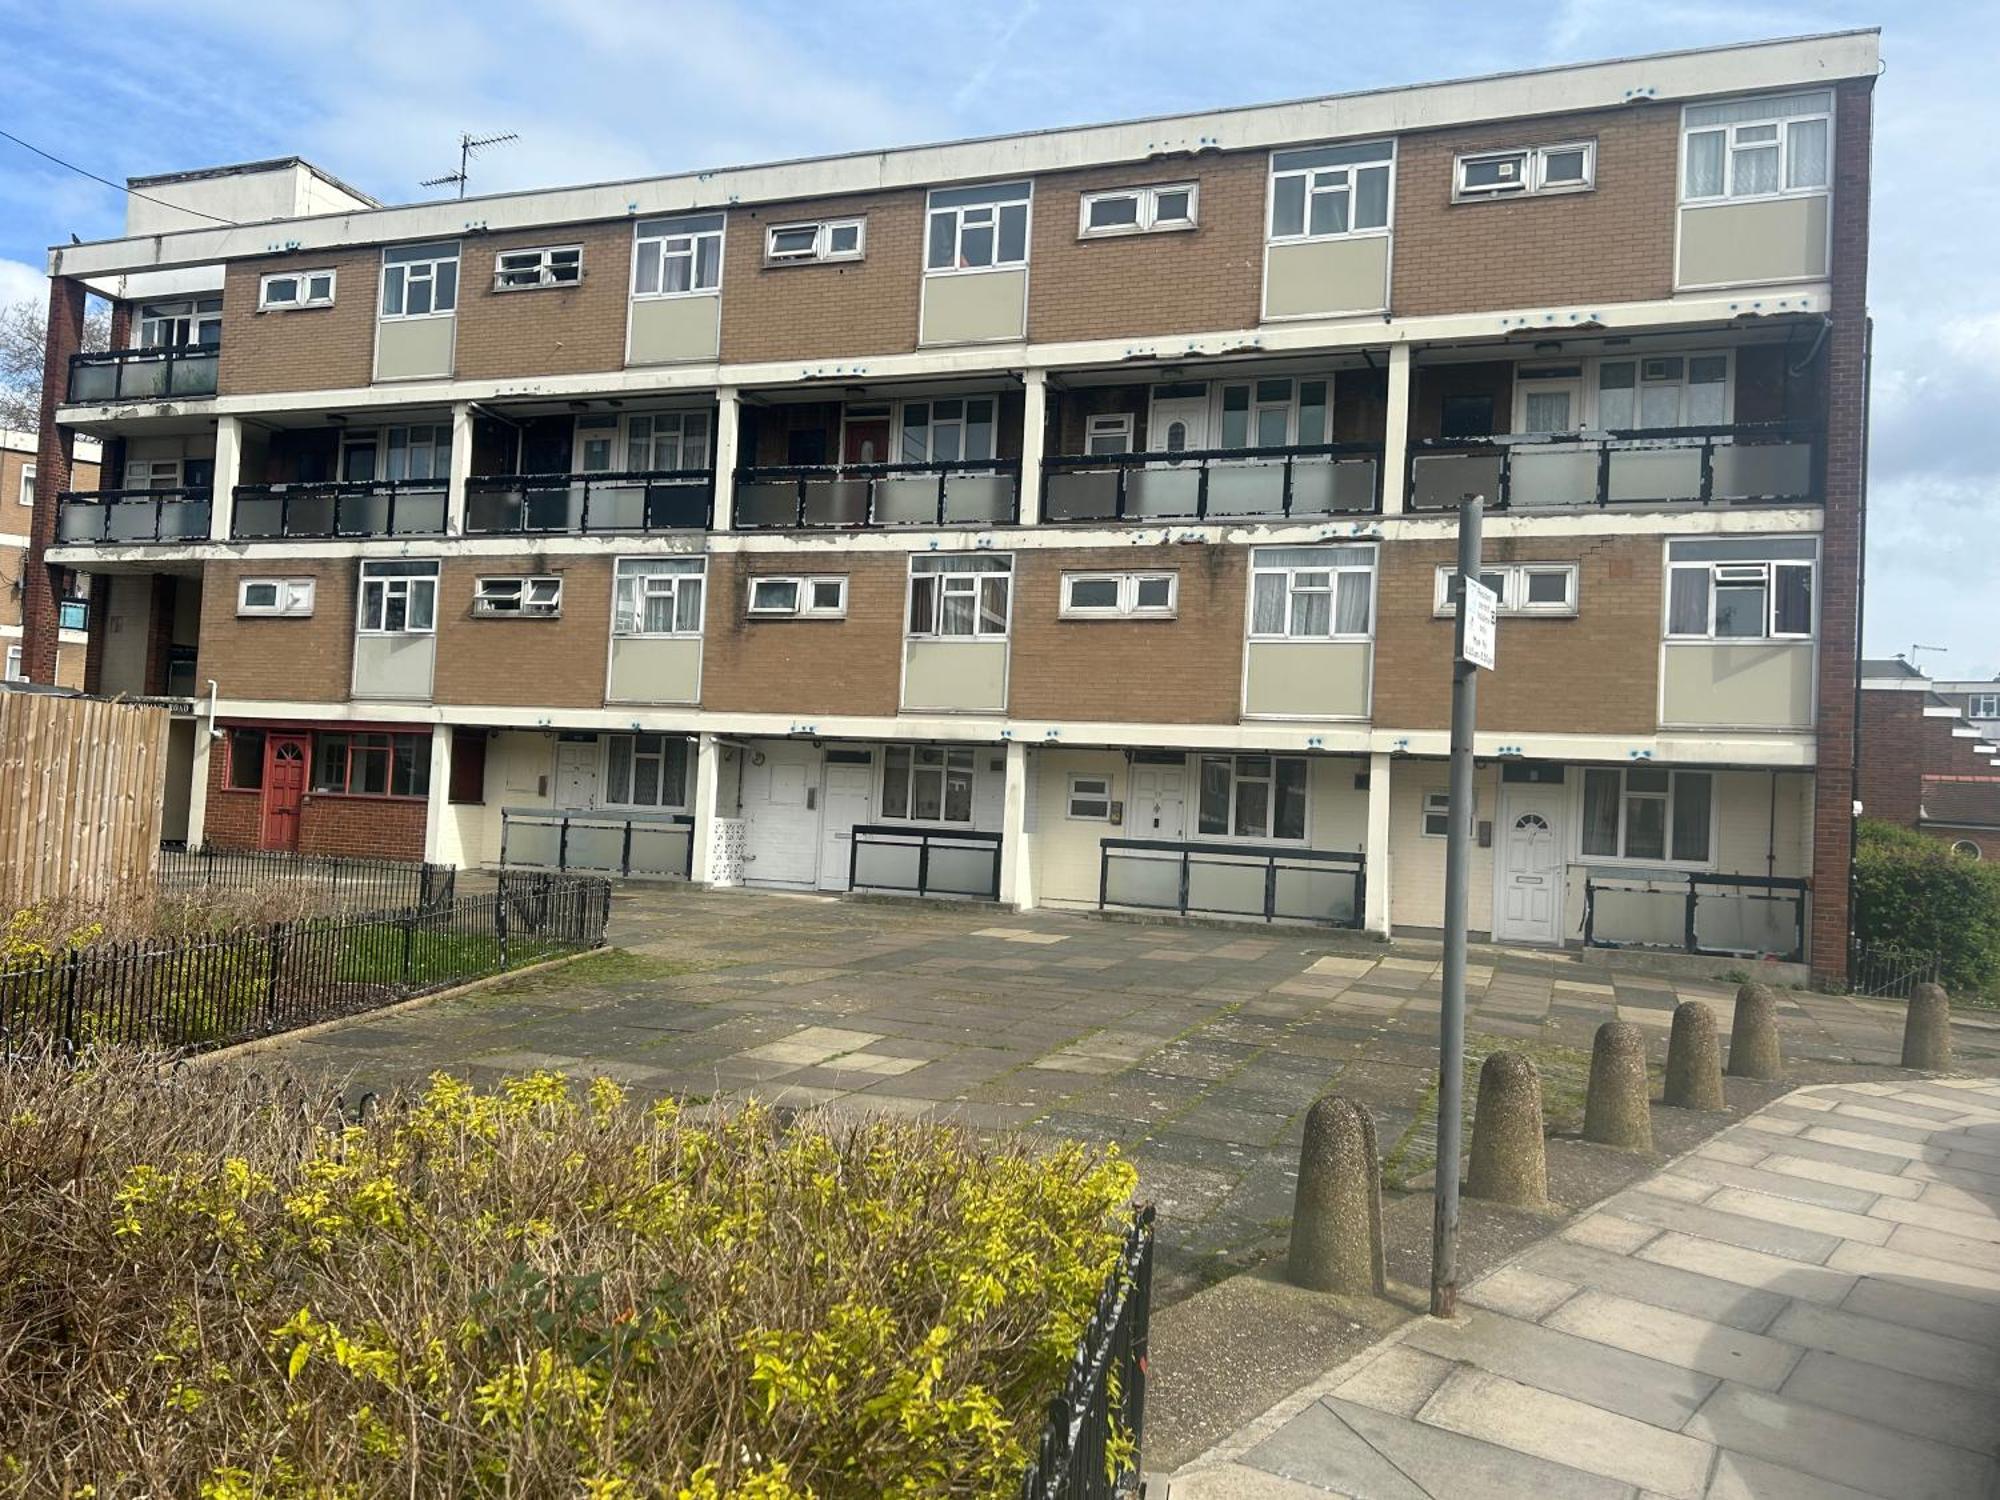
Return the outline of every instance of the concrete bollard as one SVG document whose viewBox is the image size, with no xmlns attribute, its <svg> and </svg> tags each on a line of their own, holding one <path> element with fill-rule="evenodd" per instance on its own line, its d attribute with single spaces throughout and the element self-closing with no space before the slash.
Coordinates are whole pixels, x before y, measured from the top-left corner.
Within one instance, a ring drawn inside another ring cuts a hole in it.
<svg viewBox="0 0 2000 1500">
<path fill-rule="evenodd" d="M 1901 1061 L 1902 1068 L 1932 1072 L 1948 1072 L 1952 1065 L 1949 999 L 1944 989 L 1936 983 L 1922 983 L 1915 988 L 1908 1003 Z"/>
<path fill-rule="evenodd" d="M 1725 1110 L 1719 1040 L 1714 1012 L 1705 1003 L 1690 1000 L 1681 1003 L 1674 1012 L 1670 1036 L 1664 1095 L 1665 1105 L 1696 1110 Z"/>
<path fill-rule="evenodd" d="M 1775 1013 L 1775 995 L 1767 985 L 1751 981 L 1740 986 L 1737 997 L 1727 1069 L 1730 1076 L 1772 1081 L 1782 1078 L 1782 1060 Z"/>
<path fill-rule="evenodd" d="M 1547 1202 L 1547 1174 L 1539 1076 L 1531 1060 L 1522 1054 L 1497 1050 L 1482 1065 L 1475 1104 L 1469 1173 L 1466 1189 L 1469 1196 L 1517 1206 L 1540 1207 Z M 1453 1169 L 1455 1164 L 1439 1163 L 1439 1170 Z"/>
<path fill-rule="evenodd" d="M 1585 1140 L 1622 1149 L 1651 1152 L 1653 1144 L 1649 1110 L 1650 1094 L 1644 1035 L 1634 1023 L 1611 1021 L 1602 1024 L 1595 1033 L 1589 1077 L 1583 1133 Z"/>
<path fill-rule="evenodd" d="M 1374 1122 L 1367 1110 L 1352 1100 L 1325 1094 L 1312 1105 L 1306 1120 L 1287 1266 L 1288 1280 L 1307 1289 L 1357 1295 L 1380 1295 L 1386 1287 L 1385 1249 L 1382 1229 L 1379 1156 Z"/>
</svg>

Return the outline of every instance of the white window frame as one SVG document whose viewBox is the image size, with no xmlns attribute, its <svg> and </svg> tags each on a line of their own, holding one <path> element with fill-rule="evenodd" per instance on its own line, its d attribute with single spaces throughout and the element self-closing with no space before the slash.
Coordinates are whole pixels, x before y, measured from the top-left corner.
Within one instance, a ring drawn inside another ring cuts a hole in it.
<svg viewBox="0 0 2000 1500">
<path fill-rule="evenodd" d="M 801 221 L 773 224 L 767 227 L 765 238 L 765 260 L 768 265 L 780 265 L 857 261 L 865 258 L 866 216 L 850 216 L 816 221 Z M 780 251 L 776 244 L 781 234 L 794 234 L 809 230 L 813 232 L 812 244 L 804 251 Z M 850 249 L 835 249 L 831 243 L 837 230 L 854 230 L 854 246 Z"/>
<path fill-rule="evenodd" d="M 378 302 L 379 321 L 414 321 L 455 316 L 461 268 L 460 246 L 455 242 L 438 242 L 434 244 L 386 247 L 383 254 Z M 408 312 L 412 289 L 419 283 L 429 286 L 429 307 L 423 312 Z M 452 268 L 449 306 L 440 306 L 438 292 L 440 268 L 447 265 Z M 389 293 L 393 271 L 402 273 L 398 286 L 401 310 L 388 311 Z"/>
<path fill-rule="evenodd" d="M 1310 846 L 1312 828 L 1312 767 L 1309 757 L 1258 752 L 1204 752 L 1193 756 L 1193 814 L 1194 838 L 1201 841 L 1224 841 L 1251 844 L 1280 843 Z M 1278 797 L 1278 763 L 1295 762 L 1304 768 L 1303 828 L 1296 837 L 1275 832 Z M 1211 761 L 1227 762 L 1230 769 L 1227 832 L 1215 833 L 1201 830 L 1204 766 Z M 1248 783 L 1261 783 L 1267 786 L 1263 832 L 1237 833 L 1240 811 L 1240 788 Z M 1241 764 L 1245 761 L 1269 761 L 1269 776 L 1245 775 Z"/>
<path fill-rule="evenodd" d="M 1374 543 L 1345 543 L 1304 548 L 1252 548 L 1251 575 L 1247 598 L 1246 634 L 1251 641 L 1307 640 L 1345 642 L 1370 642 L 1374 639 L 1379 595 L 1376 576 L 1379 565 L 1379 549 Z M 1262 633 L 1255 628 L 1258 579 L 1268 576 L 1284 578 L 1284 629 Z M 1297 596 L 1325 591 L 1329 596 L 1329 634 L 1299 634 L 1292 632 L 1293 601 Z M 1339 630 L 1339 597 L 1344 590 L 1354 586 L 1343 581 L 1346 577 L 1364 576 L 1368 593 L 1366 630 L 1346 633 Z M 1320 564 L 1280 564 L 1260 560 L 1275 552 L 1310 550 L 1324 553 L 1329 560 Z M 1326 589 L 1296 583 L 1298 575 L 1330 574 Z M 1367 552 L 1368 564 L 1332 560 L 1338 552 Z"/>
<path fill-rule="evenodd" d="M 975 747 L 926 745 L 905 743 L 885 747 L 879 784 L 881 816 L 885 822 L 972 827 L 977 820 L 978 752 Z M 925 820 L 916 816 L 918 779 L 933 772 L 937 775 L 939 818 Z M 891 812 L 889 794 L 892 761 L 898 752 L 907 752 L 907 767 L 903 777 L 903 812 Z M 964 777 L 966 814 L 962 819 L 948 816 L 952 778 L 956 775 Z M 922 758 L 927 755 L 936 757 L 927 764 Z"/>
<path fill-rule="evenodd" d="M 618 557 L 614 565 L 612 633 L 617 638 L 698 639 L 703 635 L 706 599 L 706 558 Z M 649 599 L 665 598 L 667 617 L 675 623 L 663 631 L 643 628 Z M 691 613 L 695 621 L 691 628 L 678 625 L 684 613 Z M 683 611 L 683 596 L 692 593 L 692 605 Z"/>
<path fill-rule="evenodd" d="M 542 247 L 529 247 L 495 252 L 493 289 L 496 293 L 532 290 L 550 287 L 580 285 L 583 277 L 583 247 L 579 244 Z M 525 277 L 530 273 L 534 279 L 508 279 Z"/>
<path fill-rule="evenodd" d="M 1453 179 L 1453 202 L 1474 202 L 1502 198 L 1557 195 L 1594 190 L 1596 140 L 1578 140 L 1549 145 L 1509 148 L 1463 153 L 1454 158 Z M 1490 185 L 1467 185 L 1468 165 L 1516 156 L 1523 160 L 1519 182 Z M 1583 175 L 1580 181 L 1547 182 L 1547 160 L 1550 156 L 1577 152 L 1583 153 Z"/>
<path fill-rule="evenodd" d="M 847 612 L 848 575 L 759 574 L 750 578 L 745 613 L 754 618 L 844 618 Z M 794 588 L 793 602 L 789 607 L 759 603 L 759 591 L 768 585 L 791 584 Z M 813 595 L 822 588 L 832 588 L 836 593 L 836 603 L 820 604 Z"/>
<path fill-rule="evenodd" d="M 1107 823 L 1111 822 L 1113 801 L 1112 788 L 1113 778 L 1108 774 L 1092 774 L 1070 773 L 1067 779 L 1065 820 Z M 1079 802 L 1088 807 L 1101 804 L 1102 812 L 1079 811 Z"/>
<path fill-rule="evenodd" d="M 1075 619 L 1170 619 L 1176 616 L 1178 599 L 1178 573 L 1167 569 L 1129 572 L 1097 571 L 1067 572 L 1062 575 L 1059 617 Z M 1117 601 L 1111 606 L 1076 605 L 1072 598 L 1073 586 L 1081 582 L 1111 582 L 1117 587 Z M 1165 605 L 1139 604 L 1140 582 L 1166 580 L 1169 596 Z"/>
<path fill-rule="evenodd" d="M 710 469 L 715 424 L 709 411 L 705 408 L 630 413 L 623 415 L 617 428 L 613 458 L 623 462 L 624 468 L 609 472 L 631 473 L 700 471 Z M 680 462 L 674 466 L 656 469 L 652 462 L 664 442 L 671 442 Z M 644 444 L 647 463 L 635 468 L 631 463 L 635 446 Z M 585 440 L 580 429 L 577 451 L 573 460 L 583 472 L 582 445 Z M 698 447 L 698 462 L 689 463 L 690 449 Z M 700 432 L 690 434 L 688 427 L 698 419 Z M 645 424 L 645 436 L 635 435 L 640 424 Z"/>
<path fill-rule="evenodd" d="M 995 458 L 1000 440 L 1001 400 L 997 394 L 973 393 L 962 396 L 948 395 L 900 401 L 895 404 L 891 463 L 913 463 L 990 462 Z M 967 438 L 975 424 L 971 421 L 970 408 L 973 402 L 985 402 L 991 406 L 991 417 L 984 425 L 989 435 L 990 451 L 975 455 L 967 452 Z M 905 447 L 911 435 L 908 413 L 913 408 L 922 408 L 926 416 L 921 428 L 924 455 L 912 458 Z M 958 433 L 957 458 L 941 459 L 937 457 L 940 433 L 949 430 Z M 960 409 L 957 416 L 940 416 L 938 407 L 955 402 Z"/>
<path fill-rule="evenodd" d="M 357 633 L 368 636 L 432 635 L 436 633 L 439 569 L 435 563 L 429 564 L 430 572 L 390 571 L 411 568 L 410 563 L 362 561 L 357 602 Z M 386 626 L 390 603 L 399 597 L 403 600 L 405 624 L 398 629 Z M 419 625 L 409 623 L 418 614 L 418 601 L 423 600 L 428 623 Z"/>
<path fill-rule="evenodd" d="M 560 618 L 562 611 L 563 578 L 559 575 L 546 574 L 481 575 L 476 582 L 471 613 L 480 618 Z"/>
<path fill-rule="evenodd" d="M 1977 693 L 1968 695 L 1967 716 L 1973 718 L 2000 718 L 2000 693 Z"/>
<path fill-rule="evenodd" d="M 601 736 L 602 762 L 601 784 L 604 789 L 604 805 L 609 808 L 662 812 L 687 812 L 687 793 L 693 759 L 692 748 L 684 748 L 679 801 L 644 803 L 629 800 L 632 784 L 637 781 L 636 770 L 641 760 L 658 760 L 659 766 L 657 785 L 664 791 L 667 742 L 679 740 L 685 745 L 685 737 L 659 732 L 636 731 Z M 627 784 L 623 789 L 614 786 L 612 746 L 615 740 L 630 741 L 627 759 Z M 645 748 L 647 741 L 658 741 L 658 749 Z M 614 794 L 622 789 L 627 798 L 622 800 Z"/>
<path fill-rule="evenodd" d="M 635 224 L 630 296 L 635 300 L 653 300 L 720 295 L 724 273 L 726 216 L 719 211 L 648 219 Z M 667 263 L 682 258 L 688 262 L 687 288 L 667 290 Z M 713 283 L 700 285 L 703 245 L 713 245 Z M 655 287 L 642 291 L 641 283 L 650 261 Z"/>
<path fill-rule="evenodd" d="M 1130 412 L 1094 414 L 1086 417 L 1084 451 L 1087 456 L 1105 456 L 1132 453 L 1135 449 L 1136 414 Z M 1111 449 L 1100 449 L 1095 445 L 1102 438 L 1116 439 L 1122 446 Z"/>
<path fill-rule="evenodd" d="M 238 580 L 237 616 L 311 617 L 315 607 L 315 582 L 314 578 L 246 577 Z M 274 592 L 270 604 L 252 603 L 250 596 L 252 588 L 270 587 Z"/>
<path fill-rule="evenodd" d="M 333 267 L 312 270 L 266 274 L 260 278 L 259 295 L 259 312 L 331 307 L 335 304 L 337 273 Z M 290 299 L 280 300 L 273 296 L 274 284 L 292 282 L 296 294 Z M 324 292 L 317 292 L 313 289 L 323 279 Z"/>
<path fill-rule="evenodd" d="M 992 641 L 1010 639 L 1014 575 L 1012 554 L 981 553 L 969 554 L 921 554 L 910 557 L 906 598 L 905 629 L 906 639 L 930 641 Z M 970 631 L 945 630 L 948 621 L 945 605 L 952 598 L 970 598 Z M 997 627 L 989 618 L 988 582 L 998 581 L 1002 607 Z M 947 570 L 938 564 L 969 559 L 989 565 L 975 569 Z M 923 582 L 933 582 L 929 590 L 918 587 Z M 928 601 L 920 606 L 919 598 L 927 593 Z M 927 623 L 919 625 L 920 611 Z"/>
<path fill-rule="evenodd" d="M 141 304 L 139 312 L 139 348 L 169 347 L 189 348 L 220 344 L 222 320 L 222 298 L 219 294 Z M 178 334 L 184 325 L 188 338 L 160 338 L 160 331 L 164 328 Z"/>
<path fill-rule="evenodd" d="M 1327 443 L 1333 430 L 1335 385 L 1332 375 L 1273 375 L 1247 380 L 1224 380 L 1210 383 L 1207 448 L 1249 454 L 1277 446 L 1313 446 Z M 1322 424 L 1317 434 L 1302 431 L 1303 391 L 1308 385 L 1323 387 L 1324 399 L 1317 404 Z M 1259 441 L 1260 419 L 1266 412 L 1281 412 L 1285 418 L 1282 444 L 1265 444 Z M 1230 395 L 1239 390 L 1245 393 L 1242 409 L 1244 428 L 1241 444 L 1229 442 L 1226 430 L 1231 413 Z M 1262 396 L 1262 387 L 1281 383 L 1287 387 L 1283 398 Z M 1157 424 L 1149 414 L 1149 444 Z"/>
<path fill-rule="evenodd" d="M 1705 870 L 1715 868 L 1718 839 L 1721 785 L 1712 771 L 1647 764 L 1585 767 L 1577 778 L 1575 813 L 1577 861 L 1598 866 L 1633 865 L 1684 870 Z M 1705 836 L 1707 853 L 1700 859 L 1674 859 L 1674 816 L 1681 778 L 1704 777 L 1709 787 L 1708 825 Z M 1593 771 L 1618 776 L 1616 853 L 1589 852 L 1585 850 L 1587 790 Z M 1629 804 L 1634 797 L 1663 800 L 1663 857 L 1628 854 Z M 1628 785 L 1631 771 L 1654 771 L 1668 776 L 1668 789 L 1663 793 L 1645 791 L 1633 792 Z"/>
<path fill-rule="evenodd" d="M 1032 252 L 1033 214 L 1033 183 L 1028 178 L 971 188 L 931 189 L 927 195 L 922 254 L 925 276 L 975 275 L 1026 268 Z M 1002 259 L 1001 219 L 1005 211 L 1017 206 L 1023 211 L 1020 258 Z M 931 247 L 934 222 L 943 215 L 952 218 L 953 251 L 950 266 L 932 266 Z M 964 265 L 967 230 L 990 227 L 993 244 L 993 260 L 981 265 Z M 937 202 L 940 197 L 963 201 Z"/>
<path fill-rule="evenodd" d="M 24 506 L 32 507 L 35 499 L 35 487 L 38 470 L 37 463 L 27 463 L 22 466 L 18 484 L 18 503 Z"/>
<path fill-rule="evenodd" d="M 1374 141 L 1325 143 L 1317 146 L 1289 147 L 1270 153 L 1265 214 L 1266 243 L 1272 245 L 1386 236 L 1393 232 L 1395 213 L 1397 143 L 1392 137 Z M 1377 168 L 1386 169 L 1383 222 L 1379 225 L 1355 226 L 1354 215 L 1359 172 Z M 1303 178 L 1304 192 L 1299 232 L 1278 231 L 1275 220 L 1280 180 Z M 1315 196 L 1346 194 L 1348 228 L 1314 233 L 1311 229 Z M 1353 160 L 1301 165 L 1298 160 L 1316 153 L 1353 154 Z M 1357 154 L 1380 147 L 1383 155 L 1364 157 Z"/>
<path fill-rule="evenodd" d="M 1809 557 L 1684 558 L 1676 561 L 1671 542 L 1667 554 L 1662 633 L 1667 642 L 1720 643 L 1767 641 L 1811 642 L 1817 638 L 1821 600 L 1820 560 L 1816 551 Z M 1766 594 L 1763 634 L 1753 636 L 1716 634 L 1717 587 L 1761 581 Z M 1803 632 L 1778 630 L 1779 570 L 1787 568 L 1807 569 L 1811 619 Z M 1673 611 L 1676 575 L 1682 573 L 1706 574 L 1706 623 L 1700 632 L 1675 631 Z M 1763 572 L 1760 581 L 1749 576 L 1756 570 Z"/>
<path fill-rule="evenodd" d="M 1186 231 L 1197 228 L 1199 220 L 1199 184 L 1195 180 L 1115 189 L 1080 194 L 1078 238 L 1105 238 L 1147 233 Z M 1095 204 L 1109 200 L 1130 198 L 1136 203 L 1134 223 L 1096 227 L 1091 224 L 1091 209 Z M 1188 201 L 1186 217 L 1163 220 L 1159 218 L 1159 201 L 1162 195 L 1186 193 Z"/>
<path fill-rule="evenodd" d="M 1500 597 L 1499 610 L 1503 615 L 1557 617 L 1572 617 L 1578 614 L 1580 564 L 1574 563 L 1496 563 L 1483 566 L 1480 573 L 1481 581 L 1494 588 Z M 1437 617 L 1456 617 L 1456 604 L 1453 584 L 1457 576 L 1457 567 L 1440 563 L 1436 569 L 1433 614 Z M 1561 575 L 1565 581 L 1565 597 L 1560 603 L 1530 602 L 1529 595 L 1531 577 Z"/>
<path fill-rule="evenodd" d="M 21 682 L 26 680 L 24 665 L 24 649 L 22 645 L 14 644 L 6 647 L 5 656 L 4 676 L 0 679 L 9 682 Z"/>
<path fill-rule="evenodd" d="M 1837 145 L 1834 123 L 1835 96 L 1830 88 L 1792 91 L 1749 99 L 1713 100 L 1683 106 L 1679 139 L 1678 179 L 1680 204 L 1691 205 L 1768 201 L 1784 198 L 1828 195 L 1831 191 Z M 1812 121 L 1824 121 L 1827 141 L 1827 182 L 1808 186 L 1788 187 L 1791 171 L 1791 125 Z M 1723 175 L 1721 192 L 1696 196 L 1689 189 L 1690 144 L 1695 136 L 1720 133 L 1723 137 Z M 1737 152 L 1774 144 L 1777 150 L 1777 190 L 1757 193 L 1735 192 Z M 1693 124 L 1689 118 L 1707 108 L 1754 104 L 1776 105 L 1785 101 L 1816 98 L 1825 98 L 1825 109 L 1793 113 L 1777 113 L 1729 122 Z M 1776 126 L 1774 141 L 1741 140 L 1741 132 Z"/>
</svg>

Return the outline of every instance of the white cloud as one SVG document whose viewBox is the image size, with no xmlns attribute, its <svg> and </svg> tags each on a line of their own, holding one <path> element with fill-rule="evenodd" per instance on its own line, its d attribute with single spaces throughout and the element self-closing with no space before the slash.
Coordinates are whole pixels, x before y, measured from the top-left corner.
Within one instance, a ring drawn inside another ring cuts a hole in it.
<svg viewBox="0 0 2000 1500">
<path fill-rule="evenodd" d="M 26 300 L 45 306 L 48 294 L 46 275 L 42 268 L 17 261 L 0 258 L 0 307 Z"/>
</svg>

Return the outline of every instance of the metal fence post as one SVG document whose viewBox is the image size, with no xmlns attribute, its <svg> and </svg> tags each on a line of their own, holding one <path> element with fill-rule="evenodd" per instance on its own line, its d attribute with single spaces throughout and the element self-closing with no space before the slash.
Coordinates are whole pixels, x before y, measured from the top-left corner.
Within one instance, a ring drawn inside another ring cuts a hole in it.
<svg viewBox="0 0 2000 1500">
<path fill-rule="evenodd" d="M 504 971 L 508 967 L 507 958 L 507 925 L 504 880 L 495 890 L 495 927 L 499 959 L 499 968 Z"/>
<path fill-rule="evenodd" d="M 63 1040 L 73 1051 L 76 1045 L 78 1025 L 78 995 L 81 954 L 77 948 L 71 947 L 65 958 L 63 1020 Z"/>
<path fill-rule="evenodd" d="M 417 908 L 412 908 L 408 913 L 403 924 L 402 963 L 402 986 L 407 988 L 411 977 L 414 935 L 417 917 Z"/>
<path fill-rule="evenodd" d="M 265 992 L 265 1027 L 267 1031 L 275 1029 L 275 1012 L 281 954 L 283 924 L 275 922 L 269 927 L 267 953 L 267 972 Z"/>
</svg>

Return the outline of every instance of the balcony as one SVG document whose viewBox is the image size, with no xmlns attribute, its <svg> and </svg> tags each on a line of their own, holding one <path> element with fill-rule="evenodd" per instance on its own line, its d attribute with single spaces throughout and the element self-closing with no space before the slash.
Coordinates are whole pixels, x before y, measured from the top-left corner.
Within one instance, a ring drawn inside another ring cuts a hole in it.
<svg viewBox="0 0 2000 1500">
<path fill-rule="evenodd" d="M 1468 494 L 1483 494 L 1492 508 L 1556 510 L 1631 504 L 1819 504 L 1821 446 L 1817 429 L 1801 423 L 1780 422 L 1583 434 L 1518 434 L 1475 439 L 1428 439 L 1411 444 L 1409 509 L 1436 510 L 1454 507 Z"/>
<path fill-rule="evenodd" d="M 1697 955 L 1766 958 L 1795 963 L 1804 961 L 1810 887 L 1804 878 L 1633 870 L 1593 870 L 1585 880 L 1583 942 L 1586 947 L 1636 947 L 1674 949 Z"/>
<path fill-rule="evenodd" d="M 746 468 L 736 471 L 734 526 L 739 529 L 834 529 L 1014 524 L 1019 515 L 1019 465 L 1013 459 L 952 462 Z"/>
<path fill-rule="evenodd" d="M 214 344 L 187 345 L 84 353 L 70 357 L 68 400 L 74 404 L 209 397 L 216 395 L 219 346 Z"/>
<path fill-rule="evenodd" d="M 1367 856 L 1357 851 L 1330 851 L 1286 846 L 1101 837 L 1098 909 L 1120 908 L 1169 911 L 1179 914 L 1315 923 L 1352 928 L 1361 927 L 1365 905 Z"/>
<path fill-rule="evenodd" d="M 442 536 L 447 530 L 447 483 L 441 479 L 390 481 L 354 481 L 240 486 L 235 487 L 232 535 L 236 540 L 408 537 Z"/>
<path fill-rule="evenodd" d="M 203 541 L 209 537 L 212 492 L 209 486 L 193 487 L 67 492 L 59 494 L 56 545 L 104 545 Z"/>
<path fill-rule="evenodd" d="M 1381 444 L 1345 443 L 1257 449 L 1229 449 L 1050 457 L 1044 460 L 1043 520 L 1053 522 L 1288 519 L 1376 513 L 1380 507 Z"/>
<path fill-rule="evenodd" d="M 707 529 L 712 520 L 713 470 L 697 469 L 620 473 L 571 473 L 478 477 L 468 481 L 464 528 L 467 535 L 582 535 Z"/>
</svg>

